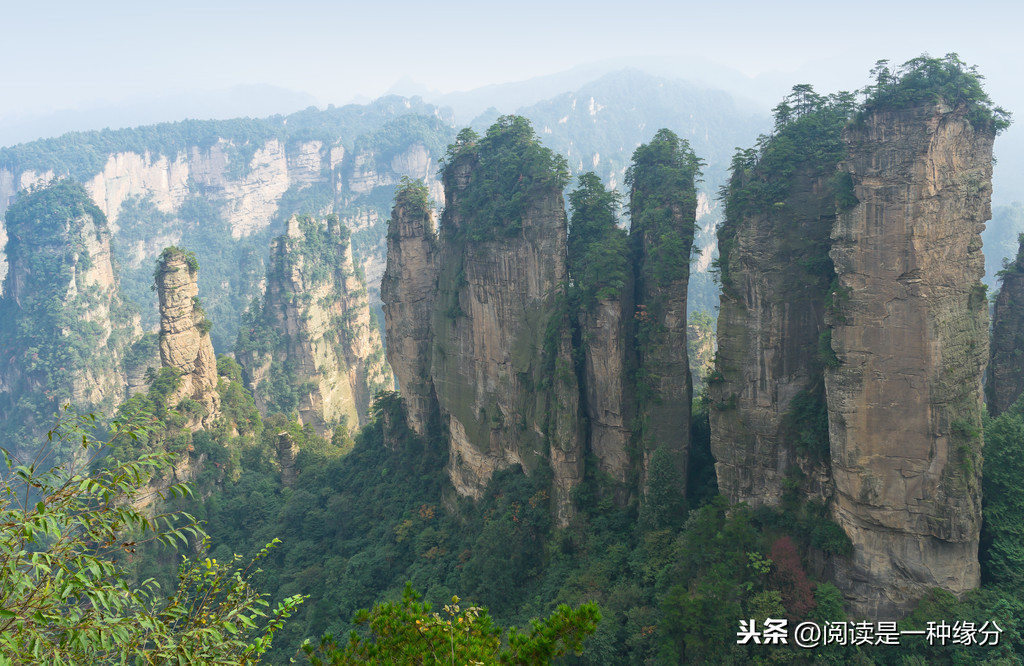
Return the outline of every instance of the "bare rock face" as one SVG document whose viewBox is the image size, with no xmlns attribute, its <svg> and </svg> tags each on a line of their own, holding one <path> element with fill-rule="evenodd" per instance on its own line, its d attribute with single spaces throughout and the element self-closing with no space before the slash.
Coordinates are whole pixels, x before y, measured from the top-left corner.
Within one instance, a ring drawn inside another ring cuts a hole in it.
<svg viewBox="0 0 1024 666">
<path fill-rule="evenodd" d="M 276 440 L 276 456 L 281 472 L 281 482 L 284 487 L 292 487 L 297 479 L 298 471 L 296 468 L 296 460 L 299 450 L 295 443 L 287 431 L 278 433 Z"/>
<path fill-rule="evenodd" d="M 601 469 L 622 485 L 629 481 L 631 472 L 630 447 L 634 409 L 632 385 L 629 381 L 629 352 L 632 348 L 630 323 L 627 319 L 632 316 L 631 289 L 625 289 L 623 298 L 608 298 L 599 300 L 594 308 L 580 314 L 580 327 L 586 337 L 584 352 L 584 404 L 590 425 L 589 446 Z"/>
<path fill-rule="evenodd" d="M 447 429 L 450 450 L 448 473 L 457 494 L 480 498 L 495 471 L 517 465 L 528 475 L 545 466 L 552 471 L 551 494 L 556 524 L 567 525 L 572 516 L 571 490 L 583 479 L 584 443 L 578 381 L 573 367 L 571 330 L 563 292 L 568 276 L 566 264 L 567 223 L 556 159 L 538 144 L 525 119 L 506 117 L 490 130 L 486 141 L 466 140 L 444 170 L 445 206 L 439 238 L 435 240 L 426 204 L 427 186 L 408 183 L 399 191 L 389 233 L 388 267 L 383 287 L 390 357 L 405 399 L 411 428 L 422 432 L 432 410 Z M 493 179 L 511 179 L 510 187 L 492 188 Z"/>
<path fill-rule="evenodd" d="M 0 346 L 5 355 L 0 365 L 0 419 L 7 427 L 0 429 L 13 449 L 36 444 L 32 440 L 45 430 L 58 406 L 70 402 L 80 411 L 109 415 L 125 397 L 126 381 L 123 362 L 129 347 L 142 333 L 137 320 L 118 297 L 118 285 L 111 261 L 110 238 L 106 218 L 77 183 L 60 181 L 22 195 L 6 214 L 10 265 L 0 306 Z"/>
<path fill-rule="evenodd" d="M 290 218 L 285 235 L 274 240 L 264 302 L 257 312 L 251 313 L 250 329 L 242 332 L 235 353 L 261 412 L 298 412 L 300 422 L 311 424 L 323 435 L 332 425 L 346 420 L 352 427 L 366 423 L 370 401 L 375 393 L 390 386 L 390 374 L 385 362 L 378 328 L 372 324 L 366 289 L 354 266 L 347 231 L 334 215 L 320 221 L 307 216 Z"/>
<path fill-rule="evenodd" d="M 709 381 L 711 441 L 720 493 L 733 502 L 747 502 L 753 506 L 780 504 L 787 474 L 800 467 L 814 479 L 813 467 L 827 467 L 828 443 L 827 431 L 815 433 L 812 423 L 793 423 L 795 414 L 808 421 L 824 415 L 824 406 L 823 364 L 817 348 L 824 329 L 826 295 L 833 275 L 828 257 L 831 230 L 835 217 L 835 201 L 824 177 L 812 175 L 805 164 L 791 180 L 790 192 L 780 206 L 746 211 L 736 220 L 730 220 L 722 228 L 723 290 L 719 315 L 717 365 Z M 738 175 L 732 187 L 742 188 Z"/>
<path fill-rule="evenodd" d="M 431 322 L 437 285 L 438 243 L 425 189 L 402 190 L 392 213 L 387 240 L 387 266 L 381 284 L 381 295 L 384 306 L 385 324 L 389 339 L 387 357 L 406 405 L 408 425 L 418 434 L 424 434 L 429 420 L 437 408 L 431 378 Z"/>
<path fill-rule="evenodd" d="M 562 394 L 578 395 L 575 375 L 560 336 L 555 341 L 556 353 L 546 369 L 542 356 L 551 319 L 558 317 L 556 301 L 567 275 L 565 263 L 566 219 L 560 190 L 551 187 L 544 197 L 531 199 L 523 213 L 520 231 L 511 235 L 499 230 L 490 238 L 467 242 L 465 229 L 475 221 L 461 218 L 458 212 L 459 191 L 471 178 L 472 161 L 452 168 L 442 231 L 443 241 L 433 323 L 432 378 L 442 418 L 449 425 L 451 451 L 448 473 L 458 493 L 480 498 L 494 471 L 517 464 L 529 474 L 550 456 L 556 462 L 554 484 L 567 501 L 567 489 L 583 476 L 578 429 L 566 424 L 547 432 L 547 419 L 562 411 L 551 409 Z M 556 509 L 566 523 L 569 504 Z"/>
<path fill-rule="evenodd" d="M 1013 263 L 1007 266 L 1002 275 L 1001 287 L 994 305 L 991 347 L 991 356 L 988 368 L 986 391 L 989 411 L 994 417 L 1008 409 L 1024 392 L 1024 238 L 1021 239 L 1021 247 Z"/>
<path fill-rule="evenodd" d="M 198 264 L 193 255 L 175 247 L 164 249 L 156 273 L 156 284 L 160 307 L 160 354 L 162 366 L 176 369 L 180 374 L 180 384 L 168 400 L 169 406 L 175 406 L 185 399 L 195 400 L 203 406 L 204 412 L 195 427 L 210 426 L 219 414 L 220 398 L 216 390 L 217 382 L 216 359 L 209 334 L 210 325 L 198 299 Z"/>
<path fill-rule="evenodd" d="M 151 372 L 157 371 L 162 367 L 159 346 L 159 336 L 154 333 L 147 333 L 132 345 L 124 362 L 127 382 L 127 397 L 129 398 L 139 393 L 146 393 L 150 386 L 147 378 Z"/>
<path fill-rule="evenodd" d="M 894 111 L 873 111 L 845 132 L 850 154 L 844 169 L 851 175 L 859 204 L 837 218 L 831 252 L 839 282 L 835 312 L 827 317 L 836 361 L 825 372 L 835 493 L 834 516 L 853 542 L 854 553 L 848 562 L 838 562 L 836 577 L 855 614 L 879 618 L 893 617 L 906 610 L 930 588 L 940 587 L 958 594 L 979 585 L 978 545 L 981 516 L 981 376 L 988 354 L 986 298 L 980 281 L 983 271 L 980 234 L 990 214 L 993 133 L 973 129 L 963 109 L 931 104 Z"/>
</svg>

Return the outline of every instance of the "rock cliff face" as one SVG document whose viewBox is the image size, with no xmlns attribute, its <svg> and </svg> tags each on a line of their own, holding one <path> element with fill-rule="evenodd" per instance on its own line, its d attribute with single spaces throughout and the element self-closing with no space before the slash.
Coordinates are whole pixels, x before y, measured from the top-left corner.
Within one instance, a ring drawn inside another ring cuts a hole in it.
<svg viewBox="0 0 1024 666">
<path fill-rule="evenodd" d="M 563 196 L 565 164 L 540 145 L 526 120 L 503 116 L 481 139 L 466 129 L 450 149 L 444 171 L 445 205 L 439 236 L 434 237 L 425 186 L 408 183 L 399 191 L 390 226 L 388 264 L 382 289 L 387 319 L 389 357 L 405 399 L 410 427 L 422 433 L 436 413 L 450 440 L 449 477 L 458 494 L 480 498 L 495 471 L 519 464 L 527 475 L 545 467 L 552 474 L 551 495 L 556 524 L 566 527 L 574 514 L 570 493 L 584 478 L 586 455 L 591 453 L 601 471 L 611 477 L 615 499 L 624 504 L 645 494 L 648 466 L 656 451 L 668 452 L 659 474 L 681 499 L 685 491 L 691 393 L 686 342 L 686 282 L 697 200 L 692 183 L 700 165 L 685 142 L 664 129 L 633 155 L 633 249 L 625 232 L 616 226 L 617 194 L 606 191 L 595 174 L 584 175 L 572 196 L 573 236 L 569 241 Z"/>
<path fill-rule="evenodd" d="M 180 374 L 180 383 L 168 400 L 168 406 L 175 406 L 185 399 L 194 400 L 202 405 L 203 411 L 193 427 L 206 427 L 212 424 L 219 414 L 220 398 L 216 390 L 217 382 L 216 359 L 209 334 L 210 324 L 198 300 L 198 264 L 193 254 L 171 246 L 162 253 L 155 277 L 160 306 L 160 332 L 159 347 L 162 366 L 176 369 Z"/>
<path fill-rule="evenodd" d="M 459 213 L 460 198 L 471 183 L 476 166 L 472 155 L 451 166 L 446 173 L 446 209 L 442 224 L 440 270 L 432 326 L 431 374 L 442 418 L 449 427 L 451 448 L 449 474 L 458 493 L 478 498 L 495 471 L 518 463 L 529 474 L 548 457 L 557 465 L 554 482 L 561 494 L 582 476 L 582 451 L 577 428 L 567 423 L 551 429 L 550 419 L 557 421 L 564 405 L 558 403 L 563 394 L 577 395 L 576 379 L 559 330 L 562 323 L 556 303 L 567 274 L 565 263 L 566 221 L 560 188 L 552 187 L 527 202 L 518 232 L 495 231 L 493 237 L 469 242 L 469 226 L 480 223 Z M 553 349 L 543 358 L 549 327 L 554 331 Z M 564 522 L 568 522 L 569 505 L 566 501 L 556 509 Z"/>
<path fill-rule="evenodd" d="M 162 367 L 160 353 L 159 336 L 155 333 L 147 333 L 133 344 L 127 355 L 124 363 L 127 383 L 127 397 L 129 398 L 139 393 L 146 393 L 149 388 L 149 382 L 147 378 L 151 371 L 156 372 Z"/>
<path fill-rule="evenodd" d="M 686 143 L 664 128 L 656 133 L 651 142 L 637 149 L 626 178 L 630 188 L 631 240 L 633 245 L 636 276 L 635 336 L 638 353 L 637 386 L 637 412 L 642 418 L 638 435 L 642 446 L 641 487 L 646 489 L 651 459 L 657 448 L 665 447 L 675 466 L 681 492 L 685 494 L 689 452 L 692 387 L 687 348 L 687 303 L 690 257 L 694 238 L 697 201 L 694 180 L 699 171 L 699 161 Z"/>
<path fill-rule="evenodd" d="M 630 380 L 632 327 L 629 318 L 633 310 L 631 285 L 627 285 L 620 298 L 610 297 L 599 300 L 593 308 L 580 314 L 579 326 L 587 341 L 584 348 L 584 403 L 589 424 L 589 447 L 599 462 L 600 468 L 619 483 L 625 485 L 630 481 L 632 468 L 630 449 L 635 403 L 634 387 Z"/>
<path fill-rule="evenodd" d="M 441 423 L 447 427 L 450 449 L 448 474 L 458 494 L 479 498 L 495 471 L 518 464 L 529 475 L 543 465 L 553 470 L 552 493 L 556 522 L 565 526 L 573 514 L 569 494 L 583 476 L 583 436 L 568 314 L 561 299 L 568 275 L 566 265 L 566 219 L 561 190 L 565 183 L 552 154 L 538 145 L 526 120 L 506 118 L 490 130 L 485 140 L 464 139 L 444 170 L 445 206 L 439 238 L 435 241 L 426 208 L 427 188 L 414 185 L 401 190 L 389 233 L 388 267 L 382 288 L 387 316 L 390 358 L 409 406 L 410 426 L 422 432 L 434 398 Z M 429 329 L 404 319 L 404 314 L 419 317 L 429 313 Z M 495 182 L 512 177 L 511 187 L 492 190 Z M 433 293 L 433 266 L 437 266 L 436 289 Z"/>
<path fill-rule="evenodd" d="M 823 332 L 826 298 L 834 274 L 829 256 L 829 238 L 835 218 L 835 202 L 825 177 L 816 174 L 816 165 L 804 165 L 791 177 L 789 191 L 781 206 L 732 213 L 738 218 L 723 226 L 720 247 L 725 247 L 722 272 L 724 285 L 718 321 L 718 352 L 716 370 L 709 383 L 712 452 L 715 458 L 719 492 L 733 502 L 779 505 L 787 475 L 799 468 L 813 478 L 827 471 L 828 449 L 827 428 L 815 427 L 826 422 L 823 377 L 824 363 L 817 349 Z M 737 176 L 732 188 L 742 188 L 744 176 Z"/>
<path fill-rule="evenodd" d="M 395 184 L 404 176 L 426 179 L 438 199 L 442 193 L 435 171 L 438 154 L 451 137 L 451 130 L 441 111 L 416 99 L 385 98 L 366 106 L 324 111 L 307 110 L 293 116 L 261 120 L 185 122 L 152 127 L 70 135 L 55 140 L 5 149 L 0 170 L 0 216 L 18 191 L 66 174 L 80 180 L 109 221 L 122 274 L 123 295 L 139 307 L 144 327 L 156 328 L 158 308 L 151 287 L 149 268 L 164 246 L 191 246 L 206 269 L 201 294 L 215 324 L 211 335 L 217 348 L 226 352 L 236 336 L 239 315 L 261 287 L 265 244 L 282 230 L 292 212 L 337 213 L 352 231 L 356 257 L 372 283 L 370 302 L 378 303 L 377 285 L 384 269 L 386 210 Z M 6 227 L 0 222 L 0 283 L 6 271 Z"/>
<path fill-rule="evenodd" d="M 385 324 L 389 339 L 387 355 L 406 405 L 408 424 L 417 434 L 424 435 L 429 420 L 437 408 L 431 378 L 431 323 L 437 286 L 438 244 L 432 212 L 429 207 L 426 188 L 413 187 L 401 189 L 390 221 L 388 235 L 388 264 L 381 283 L 381 296 L 384 304 Z"/>
<path fill-rule="evenodd" d="M 980 234 L 990 214 L 993 131 L 976 131 L 968 120 L 966 108 L 927 104 L 898 110 L 872 110 L 845 132 L 850 156 L 843 166 L 852 178 L 858 205 L 837 217 L 831 253 L 838 279 L 835 311 L 827 317 L 836 361 L 825 368 L 832 469 L 836 491 L 834 516 L 854 543 L 853 557 L 837 565 L 836 577 L 855 613 L 888 618 L 906 610 L 930 588 L 939 586 L 958 594 L 979 585 L 978 544 L 980 521 L 981 374 L 988 357 L 987 316 Z"/>
<path fill-rule="evenodd" d="M 1005 411 L 1024 393 L 1024 237 L 1022 237 L 1020 249 L 1013 263 L 1004 268 L 1001 287 L 994 305 L 990 361 L 988 368 L 986 390 L 989 411 L 994 417 Z"/>
<path fill-rule="evenodd" d="M 109 414 L 125 396 L 126 384 L 123 362 L 128 346 L 142 334 L 137 319 L 118 297 L 118 286 L 111 260 L 110 236 L 105 215 L 92 204 L 81 186 L 64 180 L 22 196 L 7 212 L 10 265 L 0 306 L 0 345 L 5 355 L 0 365 L 0 421 L 15 448 L 32 445 L 31 439 L 44 431 L 58 405 L 71 401 L 79 410 Z"/>
<path fill-rule="evenodd" d="M 298 412 L 300 421 L 323 433 L 332 425 L 345 420 L 353 427 L 366 423 L 371 396 L 390 385 L 389 370 L 386 365 L 377 326 L 372 323 L 366 288 L 355 270 L 348 233 L 334 214 L 321 221 L 307 216 L 290 218 L 285 235 L 274 240 L 263 305 L 253 313 L 236 346 L 236 355 L 261 412 Z"/>
</svg>

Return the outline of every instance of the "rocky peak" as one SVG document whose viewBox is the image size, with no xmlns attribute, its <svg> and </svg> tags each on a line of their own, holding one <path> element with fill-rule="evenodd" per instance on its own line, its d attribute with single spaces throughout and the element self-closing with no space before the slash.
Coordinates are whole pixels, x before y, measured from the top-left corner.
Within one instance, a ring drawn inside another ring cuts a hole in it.
<svg viewBox="0 0 1024 666">
<path fill-rule="evenodd" d="M 264 302 L 249 312 L 236 346 L 236 355 L 261 412 L 297 413 L 301 422 L 311 424 L 322 434 L 332 425 L 346 420 L 353 427 L 366 422 L 372 396 L 391 384 L 378 329 L 372 320 L 366 288 L 353 263 L 348 231 L 334 214 L 321 221 L 308 216 L 293 216 L 289 221 L 284 235 L 273 241 Z"/>
<path fill-rule="evenodd" d="M 851 178 L 858 203 L 836 219 L 831 254 L 838 279 L 836 306 L 827 319 L 834 360 L 825 371 L 832 467 L 836 491 L 834 515 L 854 543 L 852 559 L 838 563 L 837 580 L 857 614 L 889 618 L 905 611 L 930 588 L 939 586 L 958 594 L 979 585 L 978 544 L 981 515 L 981 376 L 988 355 L 987 306 L 981 279 L 984 269 L 980 235 L 990 214 L 993 130 L 972 125 L 969 106 L 950 107 L 932 102 L 900 108 L 875 107 L 845 131 L 849 156 L 842 167 Z"/>
<path fill-rule="evenodd" d="M 381 285 L 386 330 L 390 333 L 387 355 L 405 402 L 409 426 L 420 435 L 425 433 L 427 423 L 436 408 L 430 376 L 431 358 L 430 325 L 436 292 L 438 250 L 432 210 L 429 206 L 426 186 L 408 181 L 398 192 L 389 226 L 387 240 L 387 266 Z"/>
<path fill-rule="evenodd" d="M 421 188 L 414 193 L 419 207 L 406 206 L 400 192 L 389 238 L 388 279 L 382 287 L 388 319 L 388 337 L 399 382 L 414 390 L 409 402 L 416 415 L 428 402 L 428 386 L 433 389 L 441 422 L 447 426 L 450 450 L 449 476 L 458 494 L 479 498 L 496 470 L 519 464 L 528 475 L 544 464 L 553 470 L 552 493 L 556 522 L 566 525 L 572 513 L 569 492 L 582 479 L 583 447 L 577 379 L 573 370 L 567 311 L 558 304 L 566 281 L 566 216 L 561 192 L 566 178 L 564 163 L 540 146 L 526 119 L 505 117 L 481 138 L 465 129 L 451 149 L 444 172 L 445 204 L 435 265 Z M 430 330 L 404 328 L 394 315 L 413 309 L 430 312 Z M 437 288 L 430 301 L 431 273 L 422 276 L 411 286 L 399 281 L 417 266 L 438 266 Z M 429 375 L 419 350 L 430 340 Z M 412 417 L 412 426 L 423 429 L 418 416 Z"/>
<path fill-rule="evenodd" d="M 694 184 L 700 173 L 701 164 L 686 142 L 667 129 L 657 131 L 651 142 L 638 148 L 625 178 L 630 187 L 631 241 L 633 245 L 635 273 L 635 336 L 638 352 L 637 413 L 644 416 L 638 435 L 642 444 L 641 487 L 646 491 L 650 465 L 654 451 L 664 446 L 672 461 L 680 494 L 685 494 L 689 450 L 692 388 L 687 349 L 687 304 L 690 258 L 696 224 L 697 197 Z"/>
<path fill-rule="evenodd" d="M 155 278 L 160 310 L 160 334 L 159 347 L 162 367 L 173 368 L 179 372 L 180 384 L 168 400 L 168 406 L 175 406 L 185 399 L 195 400 L 203 406 L 204 412 L 195 427 L 209 426 L 219 414 L 220 399 L 216 390 L 217 382 L 216 360 L 209 334 L 210 324 L 198 299 L 198 263 L 192 253 L 176 247 L 169 247 L 164 250 L 158 261 Z"/>
<path fill-rule="evenodd" d="M 994 304 L 991 349 L 991 357 L 989 362 L 986 389 L 989 411 L 994 417 L 1005 411 L 1024 393 L 1024 314 L 1024 234 L 1020 239 L 1020 248 L 1014 261 L 1006 264 L 1001 274 L 1001 286 Z"/>
</svg>

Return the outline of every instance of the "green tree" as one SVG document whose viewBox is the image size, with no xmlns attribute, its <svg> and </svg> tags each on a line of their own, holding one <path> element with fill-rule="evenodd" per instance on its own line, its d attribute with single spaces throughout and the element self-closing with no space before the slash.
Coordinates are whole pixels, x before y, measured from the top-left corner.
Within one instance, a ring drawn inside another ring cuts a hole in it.
<svg viewBox="0 0 1024 666">
<path fill-rule="evenodd" d="M 1024 471 L 1024 399 L 1020 399 L 998 418 L 987 421 L 985 425 L 985 462 L 983 480 L 983 525 L 981 541 L 981 560 L 986 581 L 1005 586 L 1017 592 L 1024 591 L 1024 488 L 1020 482 Z"/>
<path fill-rule="evenodd" d="M 571 213 L 568 240 L 568 261 L 575 288 L 574 292 L 580 307 L 590 309 L 597 300 L 620 297 L 630 278 L 629 252 L 627 234 L 617 226 L 617 214 L 621 197 L 615 190 L 607 191 L 596 174 L 589 172 L 579 176 L 579 187 L 568 195 Z"/>
<path fill-rule="evenodd" d="M 431 604 L 418 602 L 419 596 L 407 582 L 401 601 L 375 605 L 371 611 L 361 610 L 356 613 L 355 622 L 368 627 L 367 637 L 352 631 L 346 645 L 340 646 L 331 635 L 324 636 L 318 647 L 307 642 L 303 647 L 313 666 L 358 664 L 548 664 L 554 657 L 581 650 L 584 639 L 595 631 L 601 617 L 596 603 L 586 603 L 575 609 L 563 604 L 548 618 L 533 621 L 528 633 L 511 628 L 506 639 L 507 649 L 502 649 L 502 629 L 494 624 L 485 608 L 474 606 L 463 607 L 456 595 L 443 607 L 443 613 L 431 612 Z"/>
<path fill-rule="evenodd" d="M 119 439 L 137 439 L 144 429 L 114 421 L 109 441 L 100 444 L 89 435 L 96 427 L 95 416 L 65 416 L 47 435 L 48 443 L 29 464 L 17 464 L 7 450 L 0 448 L 6 468 L 0 475 L 0 653 L 15 663 L 81 664 L 106 662 L 235 664 L 256 662 L 270 646 L 274 634 L 302 601 L 300 594 L 289 598 L 273 609 L 251 584 L 253 565 L 240 566 L 238 555 L 222 563 L 209 557 L 181 564 L 176 592 L 166 597 L 151 578 L 138 587 L 130 585 L 126 569 L 136 550 L 149 540 L 171 546 L 205 541 L 205 534 L 193 518 L 184 512 L 154 513 L 148 505 L 155 488 L 149 484 L 174 464 L 170 453 L 146 454 L 133 461 L 99 466 L 105 445 Z M 79 453 L 66 463 L 46 469 L 57 442 L 76 446 Z M 169 485 L 167 494 L 186 497 L 191 491 L 183 485 Z M 255 559 L 264 558 L 271 543 Z"/>
</svg>

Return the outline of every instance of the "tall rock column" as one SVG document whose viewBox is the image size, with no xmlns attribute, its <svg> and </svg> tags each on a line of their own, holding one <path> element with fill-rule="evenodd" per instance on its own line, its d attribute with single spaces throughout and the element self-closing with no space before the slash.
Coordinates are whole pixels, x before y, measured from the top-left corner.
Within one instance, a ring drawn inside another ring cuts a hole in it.
<svg viewBox="0 0 1024 666">
<path fill-rule="evenodd" d="M 690 262 L 695 227 L 697 200 L 694 183 L 699 174 L 700 162 L 687 143 L 668 130 L 658 131 L 650 143 L 637 148 L 626 176 L 630 188 L 631 238 L 637 275 L 636 286 L 635 336 L 639 357 L 636 381 L 637 414 L 641 419 L 639 434 L 642 446 L 641 487 L 646 488 L 651 460 L 655 450 L 664 446 L 671 456 L 679 482 L 680 493 L 685 494 L 690 438 L 692 387 L 687 351 L 687 292 Z"/>
<path fill-rule="evenodd" d="M 842 96 L 819 97 L 806 86 L 798 86 L 776 109 L 776 123 L 771 136 L 761 136 L 757 149 L 737 153 L 725 202 L 726 219 L 719 231 L 720 275 L 723 286 L 718 324 L 718 347 L 715 370 L 709 381 L 711 442 L 720 492 L 732 502 L 746 502 L 752 505 L 780 505 L 786 485 L 800 478 L 804 496 L 830 496 L 827 409 L 825 402 L 824 367 L 828 360 L 819 345 L 827 343 L 824 320 L 835 275 L 829 253 L 838 202 L 848 208 L 852 201 L 848 178 L 835 178 L 837 166 L 846 150 L 841 134 L 850 113 L 850 103 Z"/>
<path fill-rule="evenodd" d="M 441 227 L 438 290 L 433 306 L 431 376 L 442 421 L 448 425 L 450 446 L 449 475 L 457 493 L 480 498 L 494 471 L 519 464 L 528 475 L 545 465 L 552 470 L 551 494 L 556 524 L 567 525 L 573 512 L 569 491 L 583 479 L 583 430 L 578 408 L 579 390 L 573 363 L 564 294 L 568 276 L 566 265 L 566 218 L 562 192 L 568 176 L 564 162 L 540 145 L 525 118 L 503 116 L 480 141 L 464 132 L 450 155 L 444 174 L 446 205 Z"/>
<path fill-rule="evenodd" d="M 392 385 L 378 331 L 371 315 L 366 288 L 355 267 L 348 232 L 336 215 L 329 215 L 324 221 L 307 216 L 293 216 L 286 225 L 286 233 L 273 241 L 263 304 L 250 308 L 236 344 L 236 355 L 258 407 L 263 413 L 297 413 L 301 423 L 311 425 L 321 434 L 344 419 L 353 428 L 366 423 L 373 394 Z"/>
<path fill-rule="evenodd" d="M 931 103 L 894 110 L 875 107 L 845 131 L 850 154 L 844 168 L 851 175 L 858 204 L 836 219 L 831 253 L 838 279 L 835 312 L 828 317 L 835 360 L 825 369 L 832 468 L 836 491 L 834 515 L 854 543 L 852 558 L 837 562 L 836 580 L 856 613 L 876 618 L 894 617 L 910 608 L 929 588 L 938 586 L 958 594 L 979 585 L 978 545 L 980 522 L 981 376 L 988 354 L 986 298 L 980 281 L 983 271 L 980 234 L 990 214 L 993 131 L 972 128 L 966 108 Z"/>
<path fill-rule="evenodd" d="M 991 357 L 989 362 L 986 389 L 989 411 L 994 417 L 1008 409 L 1024 392 L 1024 235 L 1021 235 L 1019 251 L 1014 261 L 1005 268 L 1002 274 L 1001 287 L 994 305 L 991 347 Z"/>
<path fill-rule="evenodd" d="M 381 295 L 389 339 L 386 353 L 405 402 L 409 426 L 420 435 L 425 433 L 427 423 L 436 407 L 430 375 L 431 357 L 430 325 L 437 285 L 437 240 L 426 186 L 418 182 L 406 184 L 397 194 L 387 236 L 387 265 L 381 285 Z"/>
<path fill-rule="evenodd" d="M 160 309 L 160 334 L 159 347 L 162 366 L 176 369 L 180 374 L 180 383 L 168 402 L 171 407 L 186 399 L 195 400 L 203 405 L 205 413 L 200 417 L 198 426 L 209 427 L 219 414 L 220 398 L 216 390 L 217 382 L 216 359 L 209 333 L 210 324 L 198 300 L 198 263 L 192 254 L 176 247 L 169 247 L 164 250 L 159 259 L 155 277 Z"/>
<path fill-rule="evenodd" d="M 634 366 L 633 319 L 634 278 L 627 233 L 618 226 L 619 194 L 606 190 L 597 175 L 591 172 L 579 176 L 579 188 L 569 194 L 571 214 L 568 248 L 568 262 L 573 285 L 570 299 L 576 309 L 576 318 L 583 355 L 581 378 L 582 402 L 589 426 L 588 445 L 600 468 L 617 483 L 616 494 L 618 500 L 624 504 L 634 492 L 629 486 L 633 468 L 631 456 L 635 403 L 629 374 Z"/>
<path fill-rule="evenodd" d="M 718 325 L 718 348 L 716 370 L 709 383 L 711 440 L 720 492 L 732 502 L 775 505 L 781 502 L 786 476 L 803 462 L 826 461 L 829 452 L 822 361 L 818 353 L 819 338 L 824 330 L 826 295 L 832 274 L 829 258 L 829 236 L 835 217 L 835 198 L 821 195 L 827 189 L 825 179 L 804 173 L 796 179 L 783 207 L 744 214 L 741 219 L 723 227 L 723 274 L 729 282 L 722 294 Z"/>
</svg>

